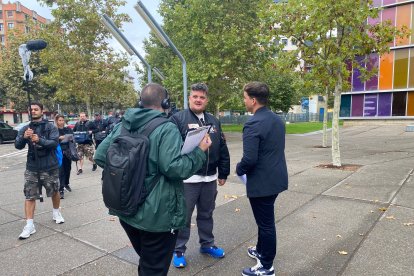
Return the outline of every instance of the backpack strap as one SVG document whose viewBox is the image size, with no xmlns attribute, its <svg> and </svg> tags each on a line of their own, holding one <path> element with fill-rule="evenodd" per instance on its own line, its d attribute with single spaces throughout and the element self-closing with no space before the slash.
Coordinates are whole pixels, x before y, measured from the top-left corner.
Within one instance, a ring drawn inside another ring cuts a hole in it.
<svg viewBox="0 0 414 276">
<path fill-rule="evenodd" d="M 169 121 L 167 118 L 163 117 L 157 117 L 148 122 L 140 132 L 144 135 L 148 137 L 157 127 Z"/>
</svg>

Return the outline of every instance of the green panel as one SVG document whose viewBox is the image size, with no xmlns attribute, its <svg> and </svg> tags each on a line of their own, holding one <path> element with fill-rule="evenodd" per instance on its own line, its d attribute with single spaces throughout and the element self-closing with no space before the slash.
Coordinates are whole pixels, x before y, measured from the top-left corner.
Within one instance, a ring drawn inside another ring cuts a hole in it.
<svg viewBox="0 0 414 276">
<path fill-rule="evenodd" d="M 409 49 L 401 49 L 395 51 L 394 75 L 394 89 L 400 89 L 407 88 L 408 72 L 408 63 Z"/>
<path fill-rule="evenodd" d="M 350 117 L 351 109 L 351 95 L 342 95 L 341 98 L 340 115 L 340 117 Z"/>
</svg>

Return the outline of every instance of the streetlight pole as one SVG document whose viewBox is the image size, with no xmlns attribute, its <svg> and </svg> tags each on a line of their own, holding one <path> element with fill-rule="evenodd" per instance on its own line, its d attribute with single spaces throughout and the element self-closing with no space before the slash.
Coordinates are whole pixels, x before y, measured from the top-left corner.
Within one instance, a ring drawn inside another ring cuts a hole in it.
<svg viewBox="0 0 414 276">
<path fill-rule="evenodd" d="M 154 33 L 159 40 L 165 47 L 169 46 L 178 57 L 182 63 L 183 77 L 183 81 L 184 109 L 188 108 L 187 84 L 186 62 L 182 54 L 178 50 L 174 44 L 152 16 L 140 0 L 137 3 L 134 7 L 138 13 Z"/>
<path fill-rule="evenodd" d="M 101 17 L 101 21 L 105 26 L 107 29 L 117 40 L 123 47 L 131 56 L 135 54 L 147 68 L 148 77 L 147 78 L 149 83 L 153 82 L 152 81 L 152 76 L 151 67 L 146 61 L 139 53 L 126 38 L 122 33 L 116 26 L 112 20 L 105 14 L 103 14 L 99 17 Z"/>
</svg>

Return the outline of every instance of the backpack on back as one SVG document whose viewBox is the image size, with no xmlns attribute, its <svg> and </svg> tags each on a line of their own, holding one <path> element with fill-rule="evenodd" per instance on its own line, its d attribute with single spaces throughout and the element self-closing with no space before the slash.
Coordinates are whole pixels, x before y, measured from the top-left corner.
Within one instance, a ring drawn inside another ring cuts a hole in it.
<svg viewBox="0 0 414 276">
<path fill-rule="evenodd" d="M 140 205 L 144 203 L 145 199 L 159 180 L 160 175 L 157 175 L 150 185 L 149 189 L 146 188 L 144 183 L 146 172 L 149 150 L 149 141 L 148 136 L 161 124 L 168 122 L 167 118 L 157 117 L 149 122 L 140 130 L 136 132 L 130 132 L 123 126 L 121 126 L 121 131 L 119 135 L 110 145 L 107 150 L 102 182 L 102 191 L 104 203 L 109 210 L 118 215 L 128 216 L 132 216 L 136 214 Z"/>
</svg>

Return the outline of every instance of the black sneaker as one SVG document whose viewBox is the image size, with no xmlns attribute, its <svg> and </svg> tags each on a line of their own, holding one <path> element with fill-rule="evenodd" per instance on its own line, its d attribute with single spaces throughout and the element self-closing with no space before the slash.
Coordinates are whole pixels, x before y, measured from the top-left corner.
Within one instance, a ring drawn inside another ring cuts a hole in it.
<svg viewBox="0 0 414 276">
<path fill-rule="evenodd" d="M 64 199 L 64 193 L 62 190 L 60 193 L 60 199 Z"/>
<path fill-rule="evenodd" d="M 68 185 L 66 185 L 65 188 L 67 191 L 72 192 L 72 190 L 70 186 Z"/>
<path fill-rule="evenodd" d="M 79 175 L 84 172 L 83 171 L 82 169 L 79 169 L 77 173 L 77 175 Z"/>
<path fill-rule="evenodd" d="M 250 268 L 245 268 L 242 273 L 243 276 L 255 276 L 259 275 L 264 276 L 275 276 L 275 272 L 273 266 L 269 269 L 266 269 L 262 267 L 260 263 L 255 266 Z"/>
<path fill-rule="evenodd" d="M 96 171 L 97 167 L 96 163 L 95 165 L 94 163 L 93 166 L 92 171 Z"/>
<path fill-rule="evenodd" d="M 257 250 L 255 246 L 250 246 L 249 248 L 248 246 L 247 252 L 250 257 L 256 259 L 258 261 L 260 261 L 260 257 L 261 257 L 259 253 L 258 254 Z"/>
</svg>

